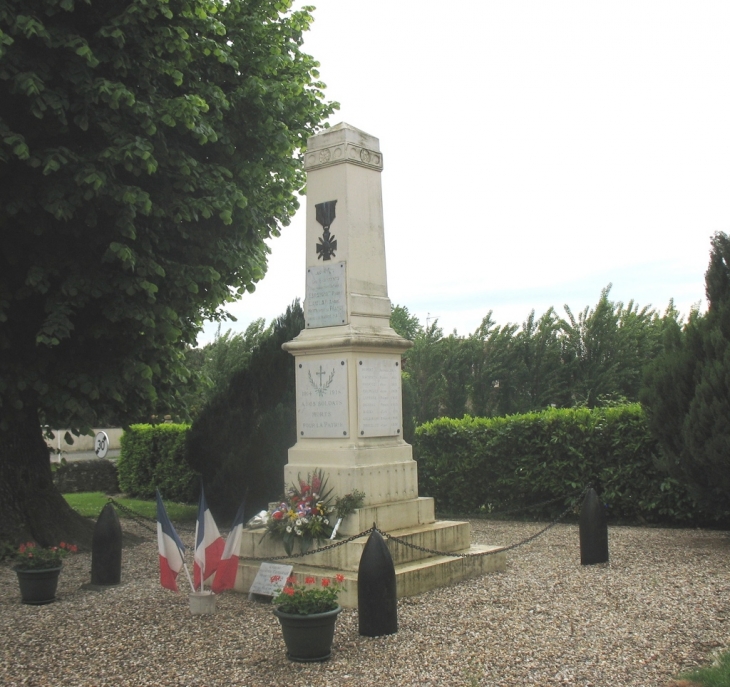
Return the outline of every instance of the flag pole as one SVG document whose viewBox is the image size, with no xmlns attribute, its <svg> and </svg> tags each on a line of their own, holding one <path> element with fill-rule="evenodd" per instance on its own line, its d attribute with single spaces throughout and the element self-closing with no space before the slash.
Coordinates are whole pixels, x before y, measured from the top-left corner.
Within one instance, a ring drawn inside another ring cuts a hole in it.
<svg viewBox="0 0 730 687">
<path fill-rule="evenodd" d="M 183 566 L 190 584 L 193 594 L 195 590 L 189 571 L 183 557 Z M 182 553 L 181 551 L 181 555 L 182 557 Z"/>
</svg>

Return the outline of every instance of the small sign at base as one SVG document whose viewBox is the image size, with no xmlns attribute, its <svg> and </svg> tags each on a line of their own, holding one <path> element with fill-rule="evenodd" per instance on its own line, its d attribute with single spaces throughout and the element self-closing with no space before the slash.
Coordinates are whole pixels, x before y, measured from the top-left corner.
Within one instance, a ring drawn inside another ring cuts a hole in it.
<svg viewBox="0 0 730 687">
<path fill-rule="evenodd" d="M 276 564 L 264 562 L 262 563 L 250 588 L 249 593 L 249 599 L 253 595 L 272 597 L 279 593 L 286 583 L 287 579 L 291 574 L 293 566 L 287 565 Z"/>
</svg>

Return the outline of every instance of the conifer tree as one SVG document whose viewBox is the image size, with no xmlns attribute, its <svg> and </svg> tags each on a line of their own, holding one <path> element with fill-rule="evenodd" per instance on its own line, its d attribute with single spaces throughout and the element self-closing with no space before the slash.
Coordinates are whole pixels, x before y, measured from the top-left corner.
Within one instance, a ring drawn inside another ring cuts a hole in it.
<svg viewBox="0 0 730 687">
<path fill-rule="evenodd" d="M 295 370 L 293 357 L 282 349 L 282 345 L 296 337 L 304 328 L 304 316 L 301 303 L 297 300 L 260 335 L 246 365 L 232 374 L 227 383 L 207 404 L 192 425 L 187 444 L 187 459 L 191 466 L 202 474 L 211 507 L 224 521 L 233 517 L 243 495 L 247 493 L 247 512 L 256 512 L 280 495 L 283 469 L 287 462 L 288 449 L 296 443 Z"/>
<path fill-rule="evenodd" d="M 730 518 L 730 239 L 725 233 L 717 233 L 712 239 L 710 264 L 705 276 L 708 311 L 703 315 L 693 312 L 685 328 L 668 327 L 665 333 L 665 351 L 649 368 L 645 377 L 641 399 L 647 410 L 652 430 L 664 450 L 664 466 L 672 474 L 686 480 L 696 498 L 707 514 L 719 519 Z"/>
</svg>

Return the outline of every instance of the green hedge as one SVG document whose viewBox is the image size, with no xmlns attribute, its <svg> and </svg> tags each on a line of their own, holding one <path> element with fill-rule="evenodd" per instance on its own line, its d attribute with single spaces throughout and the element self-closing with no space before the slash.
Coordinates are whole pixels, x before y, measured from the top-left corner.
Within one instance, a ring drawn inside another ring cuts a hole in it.
<svg viewBox="0 0 730 687">
<path fill-rule="evenodd" d="M 161 424 L 157 425 L 137 424 L 124 431 L 121 441 L 121 451 L 118 463 L 118 472 L 120 488 L 128 495 L 144 498 L 155 498 L 155 488 L 159 489 L 164 499 L 182 502 L 194 502 L 199 492 L 199 476 L 190 467 L 185 459 L 185 446 L 189 425 L 181 424 Z"/>
<path fill-rule="evenodd" d="M 696 506 L 683 485 L 660 471 L 655 464 L 659 448 L 650 435 L 642 407 L 638 403 L 621 406 L 595 409 L 553 409 L 542 412 L 495 418 L 438 419 L 416 429 L 415 450 L 418 462 L 420 494 L 435 497 L 439 512 L 459 513 L 496 512 L 527 507 L 551 499 L 578 492 L 592 484 L 614 519 L 634 521 L 684 523 L 695 519 Z M 529 513 L 552 518 L 572 502 L 567 498 Z"/>
</svg>

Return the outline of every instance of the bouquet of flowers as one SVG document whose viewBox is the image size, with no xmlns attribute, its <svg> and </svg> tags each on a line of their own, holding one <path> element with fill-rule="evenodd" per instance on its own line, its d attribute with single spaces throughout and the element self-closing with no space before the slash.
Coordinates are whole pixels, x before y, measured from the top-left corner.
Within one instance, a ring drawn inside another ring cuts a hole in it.
<svg viewBox="0 0 730 687">
<path fill-rule="evenodd" d="M 70 553 L 74 553 L 78 550 L 76 545 L 66 544 L 65 542 L 61 542 L 58 547 L 43 548 L 39 547 L 33 542 L 28 542 L 20 545 L 18 551 L 14 554 L 15 568 L 21 570 L 36 570 L 57 568 L 62 565 L 62 559 Z"/>
<path fill-rule="evenodd" d="M 286 584 L 280 592 L 273 598 L 272 602 L 281 613 L 301 615 L 308 615 L 335 610 L 338 605 L 338 595 L 345 578 L 342 574 L 337 574 L 334 580 L 323 578 L 318 586 L 313 576 L 306 576 L 304 585 L 297 584 L 294 576 L 289 577 Z"/>
<path fill-rule="evenodd" d="M 275 505 L 269 510 L 265 536 L 270 535 L 281 539 L 287 554 L 291 555 L 295 542 L 299 542 L 301 552 L 305 553 L 311 546 L 313 541 L 326 539 L 333 533 L 330 518 L 335 509 L 330 503 L 331 489 L 327 489 L 326 481 L 320 469 L 307 476 L 307 481 L 299 479 L 299 485 L 289 487 L 280 503 Z"/>
</svg>

